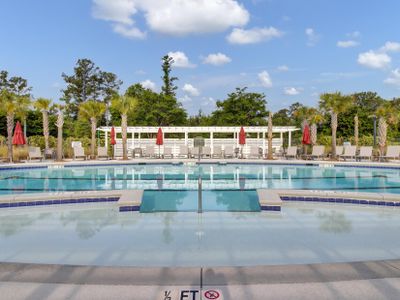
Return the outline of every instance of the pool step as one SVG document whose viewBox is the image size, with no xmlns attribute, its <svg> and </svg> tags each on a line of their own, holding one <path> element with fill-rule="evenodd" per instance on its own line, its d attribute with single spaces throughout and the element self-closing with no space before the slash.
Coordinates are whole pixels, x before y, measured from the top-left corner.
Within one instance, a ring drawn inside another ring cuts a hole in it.
<svg viewBox="0 0 400 300">
<path fill-rule="evenodd" d="M 142 201 L 144 190 L 127 190 L 129 191 L 124 191 L 122 192 L 118 202 L 117 203 L 120 212 L 131 211 L 139 211 Z"/>
<path fill-rule="evenodd" d="M 280 197 L 276 191 L 267 189 L 257 189 L 257 192 L 261 209 L 263 211 L 281 211 L 281 207 L 283 202 Z"/>
</svg>

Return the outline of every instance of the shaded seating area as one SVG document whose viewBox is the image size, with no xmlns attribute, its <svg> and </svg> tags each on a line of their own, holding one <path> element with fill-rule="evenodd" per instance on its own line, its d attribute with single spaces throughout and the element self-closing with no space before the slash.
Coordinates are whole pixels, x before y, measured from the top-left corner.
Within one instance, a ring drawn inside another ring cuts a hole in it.
<svg viewBox="0 0 400 300">
<path fill-rule="evenodd" d="M 359 161 L 363 160 L 367 160 L 372 161 L 373 157 L 373 147 L 371 146 L 361 146 L 359 152 L 357 156 L 356 154 L 356 159 Z"/>
<path fill-rule="evenodd" d="M 29 161 L 35 160 L 39 160 L 41 161 L 43 160 L 43 156 L 41 152 L 40 147 L 34 147 L 30 146 L 28 149 L 28 157 Z"/>
<path fill-rule="evenodd" d="M 383 160 L 399 160 L 400 158 L 400 146 L 387 146 L 386 153 L 387 154 L 383 155 L 381 153 L 380 159 Z"/>
<path fill-rule="evenodd" d="M 73 148 L 73 158 L 74 160 L 79 159 L 87 160 L 87 155 L 85 154 L 84 149 L 82 146 L 78 145 L 74 145 Z"/>
<path fill-rule="evenodd" d="M 97 159 L 106 159 L 106 160 L 110 159 L 110 158 L 107 152 L 107 148 L 105 147 L 98 147 L 97 152 Z"/>
<path fill-rule="evenodd" d="M 356 155 L 357 147 L 355 146 L 348 146 L 344 147 L 344 152 L 343 154 L 338 156 L 339 159 L 347 160 L 348 159 L 356 159 Z"/>
<path fill-rule="evenodd" d="M 320 159 L 324 159 L 325 157 L 325 146 L 317 145 L 312 147 L 312 153 L 310 155 L 306 155 L 306 158 L 309 159 L 314 159 L 312 160 Z"/>
</svg>

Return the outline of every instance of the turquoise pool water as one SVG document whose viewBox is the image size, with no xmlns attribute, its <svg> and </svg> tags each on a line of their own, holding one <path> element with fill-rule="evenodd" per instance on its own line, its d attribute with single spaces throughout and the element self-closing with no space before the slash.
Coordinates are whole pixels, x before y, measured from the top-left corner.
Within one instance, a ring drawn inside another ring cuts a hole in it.
<svg viewBox="0 0 400 300">
<path fill-rule="evenodd" d="M 148 191 L 169 190 L 183 191 L 197 190 L 197 180 L 199 176 L 203 179 L 203 190 L 254 190 L 258 188 L 283 189 L 304 189 L 335 190 L 387 193 L 400 193 L 400 170 L 388 169 L 372 169 L 340 167 L 332 168 L 325 168 L 305 166 L 271 165 L 220 165 L 214 164 L 212 165 L 137 165 L 115 166 L 77 167 L 58 169 L 41 169 L 5 170 L 0 171 L 0 194 L 29 193 L 37 193 L 53 191 L 76 191 L 122 189 L 143 189 Z"/>
<path fill-rule="evenodd" d="M 134 212 L 120 213 L 113 204 L 92 204 L 10 209 L 0 209 L 0 261 L 9 262 L 52 263 L 83 265 L 128 266 L 242 266 L 340 262 L 385 259 L 398 259 L 400 255 L 400 215 L 397 208 L 367 207 L 348 205 L 310 203 L 285 203 L 281 213 L 237 212 L 208 212 L 201 214 L 190 212 L 168 212 L 145 214 Z"/>
</svg>

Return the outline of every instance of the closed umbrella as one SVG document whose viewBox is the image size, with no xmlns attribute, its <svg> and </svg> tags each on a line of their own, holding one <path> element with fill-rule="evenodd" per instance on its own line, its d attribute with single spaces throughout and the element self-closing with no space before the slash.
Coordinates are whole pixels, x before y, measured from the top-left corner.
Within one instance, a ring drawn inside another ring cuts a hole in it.
<svg viewBox="0 0 400 300">
<path fill-rule="evenodd" d="M 15 145 L 22 145 L 26 144 L 26 142 L 22 129 L 20 122 L 18 121 L 16 124 L 15 130 L 14 131 L 14 135 L 12 140 L 12 144 Z"/>
<path fill-rule="evenodd" d="M 116 138 L 115 140 L 116 135 L 115 133 L 115 129 L 116 128 L 112 127 L 110 135 L 110 144 L 112 145 L 113 153 L 113 159 L 114 157 L 114 146 L 116 143 Z"/>
<path fill-rule="evenodd" d="M 159 157 L 161 157 L 160 152 L 160 146 L 163 145 L 163 133 L 161 128 L 159 128 L 157 133 L 156 144 L 157 145 L 159 146 Z"/>
<path fill-rule="evenodd" d="M 306 148 L 307 150 L 306 146 L 311 144 L 311 140 L 310 129 L 308 124 L 305 124 L 303 131 L 302 139 L 302 143 L 304 146 L 304 154 L 307 154 L 306 151 L 307 153 Z"/>
<path fill-rule="evenodd" d="M 242 146 L 241 151 L 241 158 L 243 158 L 243 145 L 247 144 L 246 143 L 246 135 L 243 127 L 241 127 L 239 134 L 239 144 Z"/>
</svg>

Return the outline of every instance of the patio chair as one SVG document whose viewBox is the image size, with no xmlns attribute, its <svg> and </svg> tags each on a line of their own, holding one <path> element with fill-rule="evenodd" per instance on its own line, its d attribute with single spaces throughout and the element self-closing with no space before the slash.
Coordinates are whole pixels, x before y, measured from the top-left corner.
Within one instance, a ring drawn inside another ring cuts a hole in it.
<svg viewBox="0 0 400 300">
<path fill-rule="evenodd" d="M 317 146 L 313 146 L 312 152 L 311 154 L 306 156 L 307 158 L 312 159 L 323 159 L 325 156 L 325 146 L 321 146 L 319 145 Z"/>
<path fill-rule="evenodd" d="M 358 155 L 356 155 L 356 159 L 359 160 L 365 159 L 372 160 L 373 148 L 372 146 L 362 146 L 361 148 L 360 146 L 360 151 Z"/>
<path fill-rule="evenodd" d="M 387 160 L 391 159 L 396 160 L 400 159 L 400 146 L 387 146 L 386 155 L 383 155 L 382 154 L 381 159 L 385 159 Z"/>
<path fill-rule="evenodd" d="M 258 158 L 262 157 L 260 155 L 260 151 L 258 146 L 250 146 L 250 152 L 248 157 L 251 158 Z"/>
<path fill-rule="evenodd" d="M 164 147 L 163 158 L 170 157 L 168 158 L 173 158 L 172 148 L 170 147 Z"/>
<path fill-rule="evenodd" d="M 347 146 L 345 147 L 344 148 L 344 152 L 343 154 L 338 156 L 340 160 L 341 157 L 343 160 L 350 159 L 355 159 L 356 157 L 356 153 L 357 147 L 355 146 Z"/>
<path fill-rule="evenodd" d="M 198 158 L 199 154 L 199 147 L 193 147 L 192 149 L 191 147 L 190 155 L 191 153 L 191 157 L 196 158 Z"/>
<path fill-rule="evenodd" d="M 149 158 L 153 158 L 156 157 L 155 151 L 154 150 L 154 146 L 150 145 L 147 145 L 145 149 L 145 157 Z M 158 154 L 158 149 L 157 151 L 157 156 Z"/>
<path fill-rule="evenodd" d="M 284 155 L 286 159 L 293 158 L 297 158 L 297 146 L 289 146 L 287 149 L 286 154 Z"/>
<path fill-rule="evenodd" d="M 87 157 L 84 152 L 84 148 L 81 146 L 76 145 L 76 146 L 73 147 L 73 153 L 74 151 L 73 158 L 75 160 L 79 158 L 83 158 L 85 161 L 87 158 Z"/>
<path fill-rule="evenodd" d="M 28 157 L 29 161 L 34 160 L 38 160 L 42 161 L 43 157 L 41 153 L 40 147 L 29 147 L 28 150 Z"/>
<path fill-rule="evenodd" d="M 213 151 L 212 158 L 222 158 L 223 156 L 222 147 L 219 145 L 213 147 Z"/>
<path fill-rule="evenodd" d="M 178 157 L 189 158 L 189 150 L 187 146 L 185 145 L 180 145 L 179 148 L 179 152 Z"/>
<path fill-rule="evenodd" d="M 109 156 L 107 152 L 107 148 L 105 147 L 98 147 L 97 154 L 97 159 L 104 158 L 107 160 L 109 159 Z"/>
<path fill-rule="evenodd" d="M 229 145 L 228 145 L 224 147 L 224 158 L 230 157 L 233 158 L 234 156 L 234 152 L 235 154 L 233 146 Z"/>
</svg>

